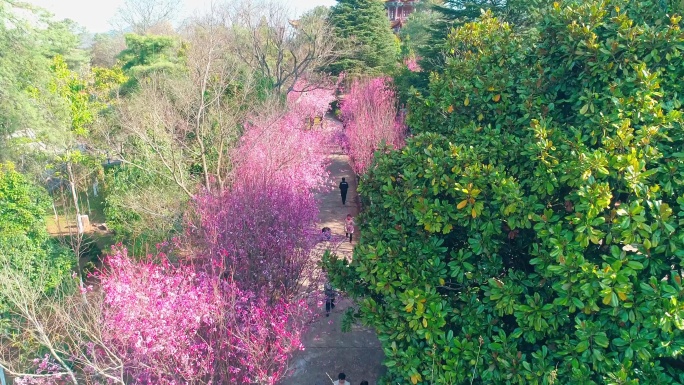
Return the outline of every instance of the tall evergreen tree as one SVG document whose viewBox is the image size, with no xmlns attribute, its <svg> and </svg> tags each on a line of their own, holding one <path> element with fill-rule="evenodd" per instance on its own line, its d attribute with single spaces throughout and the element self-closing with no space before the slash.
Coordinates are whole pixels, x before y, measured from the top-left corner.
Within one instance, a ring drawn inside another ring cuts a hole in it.
<svg viewBox="0 0 684 385">
<path fill-rule="evenodd" d="M 378 73 L 386 71 L 395 63 L 398 52 L 396 38 L 390 28 L 383 2 L 379 0 L 338 0 L 337 4 L 333 6 L 329 19 L 334 28 L 341 49 L 343 53 L 338 61 L 329 66 L 329 70 L 336 75 L 341 72 L 356 73 Z"/>
<path fill-rule="evenodd" d="M 54 21 L 51 15 L 45 11 L 28 3 L 5 0 L 0 0 L 0 162 L 22 159 L 22 172 L 25 168 L 24 157 L 20 152 L 27 148 L 14 145 L 32 135 L 39 136 L 44 143 L 46 136 L 51 137 L 58 135 L 60 131 L 56 124 L 55 116 L 64 112 L 56 98 L 39 102 L 36 97 L 49 88 L 51 76 L 50 69 L 55 55 L 62 55 L 73 70 L 79 69 L 87 60 L 87 55 L 79 48 L 80 40 L 75 33 L 79 30 L 72 21 Z"/>
</svg>

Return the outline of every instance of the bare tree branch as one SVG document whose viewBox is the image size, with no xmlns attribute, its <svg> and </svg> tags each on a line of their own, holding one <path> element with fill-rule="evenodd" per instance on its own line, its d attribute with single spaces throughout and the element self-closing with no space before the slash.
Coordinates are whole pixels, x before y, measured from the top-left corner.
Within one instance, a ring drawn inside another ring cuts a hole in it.
<svg viewBox="0 0 684 385">
<path fill-rule="evenodd" d="M 56 293 L 49 295 L 36 289 L 43 286 L 30 281 L 23 273 L 6 265 L 0 267 L 0 287 L 3 287 L 3 297 L 9 308 L 11 326 L 15 333 L 3 335 L 0 345 L 0 364 L 7 372 L 16 377 L 67 377 L 72 384 L 85 384 L 92 383 L 97 379 L 106 379 L 109 383 L 124 384 L 124 361 L 107 346 L 101 311 L 103 305 L 101 293 L 91 292 L 84 296 L 71 294 L 77 287 L 67 284 Z M 29 342 L 37 345 L 35 350 L 44 349 L 49 352 L 49 359 L 58 365 L 47 373 L 36 373 L 22 357 L 21 352 L 17 347 Z"/>
<path fill-rule="evenodd" d="M 220 11 L 220 15 L 226 28 L 233 34 L 232 51 L 253 69 L 266 78 L 271 79 L 277 92 L 283 94 L 288 93 L 300 78 L 315 76 L 315 71 L 334 61 L 340 54 L 335 48 L 335 40 L 332 28 L 327 21 L 326 15 L 320 13 L 312 12 L 297 20 L 289 19 L 287 9 L 275 2 L 259 1 L 254 2 L 247 0 L 241 2 L 226 4 Z"/>
<path fill-rule="evenodd" d="M 112 24 L 122 30 L 130 29 L 139 34 L 149 33 L 151 29 L 161 24 L 172 22 L 180 9 L 181 0 L 126 0 L 118 10 Z"/>
</svg>

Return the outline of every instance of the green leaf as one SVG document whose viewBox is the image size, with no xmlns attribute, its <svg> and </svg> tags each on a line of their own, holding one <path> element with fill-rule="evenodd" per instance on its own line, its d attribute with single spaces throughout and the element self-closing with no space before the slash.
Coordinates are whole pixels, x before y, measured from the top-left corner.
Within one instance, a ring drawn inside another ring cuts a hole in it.
<svg viewBox="0 0 684 385">
<path fill-rule="evenodd" d="M 577 307 L 581 309 L 584 308 L 584 303 L 579 299 L 575 297 L 573 297 L 572 300 L 573 304 Z"/>
<path fill-rule="evenodd" d="M 607 348 L 609 344 L 609 341 L 607 337 L 603 334 L 599 334 L 594 337 L 594 342 L 595 340 L 596 344 L 604 348 Z"/>
<path fill-rule="evenodd" d="M 579 353 L 581 353 L 588 349 L 589 345 L 589 341 L 587 341 L 586 340 L 578 343 L 575 350 Z"/>
</svg>

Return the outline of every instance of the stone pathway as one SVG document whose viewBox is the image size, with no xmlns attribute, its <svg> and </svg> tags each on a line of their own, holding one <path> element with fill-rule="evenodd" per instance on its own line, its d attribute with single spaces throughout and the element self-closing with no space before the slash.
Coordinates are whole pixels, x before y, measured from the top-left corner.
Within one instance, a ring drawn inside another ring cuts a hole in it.
<svg viewBox="0 0 684 385">
<path fill-rule="evenodd" d="M 279 384 L 284 385 L 325 385 L 331 383 L 328 375 L 335 381 L 339 372 L 344 372 L 351 385 L 357 385 L 363 380 L 368 380 L 370 385 L 374 385 L 384 372 L 382 362 L 384 355 L 376 335 L 372 330 L 356 325 L 347 333 L 341 332 L 341 321 L 344 313 L 351 304 L 350 300 L 338 297 L 336 305 L 329 318 L 324 316 L 325 308 L 320 309 L 322 316 L 313 323 L 303 338 L 304 350 L 295 354 L 291 361 L 290 372 Z M 358 212 L 358 199 L 356 191 L 356 179 L 348 163 L 348 157 L 337 148 L 337 152 L 330 154 L 330 163 L 329 168 L 331 189 L 318 194 L 320 204 L 319 227 L 330 227 L 334 236 L 341 238 L 345 236 L 343 221 L 348 213 L 355 217 Z M 341 242 L 335 251 L 339 255 L 351 259 L 352 255 L 352 246 L 356 244 L 358 233 L 358 228 L 353 243 Z M 344 176 L 350 185 L 346 205 L 342 205 L 338 184 Z M 328 119 L 326 124 L 340 124 Z"/>
</svg>

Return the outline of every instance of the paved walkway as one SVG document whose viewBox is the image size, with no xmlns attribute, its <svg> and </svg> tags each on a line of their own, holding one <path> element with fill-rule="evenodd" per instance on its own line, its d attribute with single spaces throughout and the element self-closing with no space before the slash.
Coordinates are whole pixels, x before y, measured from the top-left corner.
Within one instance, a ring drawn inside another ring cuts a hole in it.
<svg viewBox="0 0 684 385">
<path fill-rule="evenodd" d="M 346 309 L 351 305 L 351 301 L 343 298 L 338 298 L 338 303 L 329 318 L 324 316 L 325 309 L 321 309 L 322 316 L 313 323 L 303 338 L 304 350 L 295 354 L 291 361 L 289 375 L 279 383 L 283 385 L 325 385 L 331 383 L 328 375 L 335 381 L 339 372 L 344 372 L 351 385 L 357 385 L 363 380 L 368 380 L 370 385 L 374 385 L 384 372 L 382 362 L 384 355 L 379 342 L 374 332 L 359 325 L 352 326 L 352 331 L 345 333 L 341 332 L 341 320 Z M 358 199 L 356 191 L 356 179 L 348 163 L 348 158 L 338 148 L 330 156 L 331 163 L 329 167 L 331 190 L 319 193 L 320 211 L 319 218 L 321 227 L 330 227 L 334 236 L 345 237 L 343 221 L 347 214 L 357 215 L 358 209 Z M 351 259 L 352 255 L 352 247 L 357 242 L 358 228 L 353 243 L 343 242 L 335 249 L 338 255 Z M 342 205 L 338 184 L 344 176 L 350 184 L 346 205 Z M 328 119 L 328 124 L 340 124 Z"/>
</svg>

